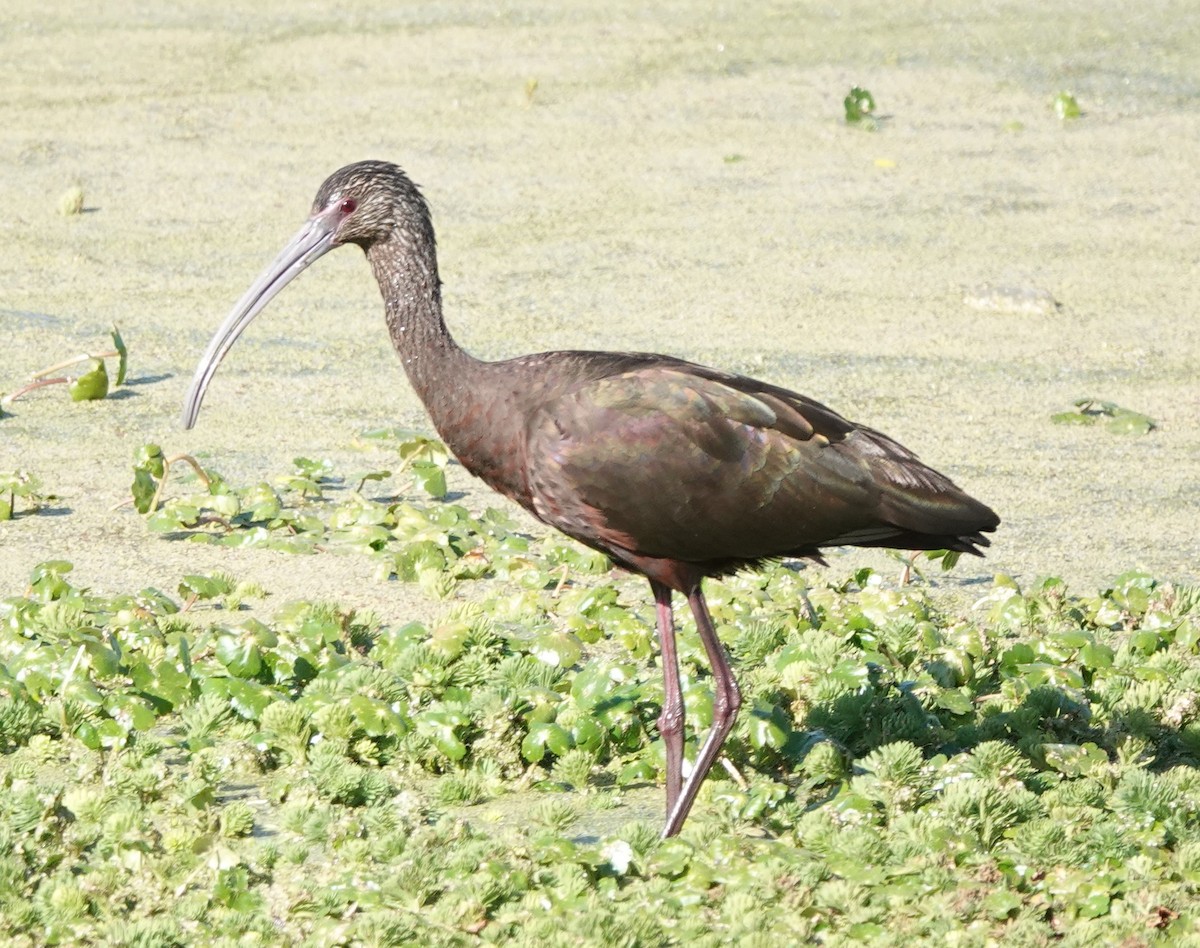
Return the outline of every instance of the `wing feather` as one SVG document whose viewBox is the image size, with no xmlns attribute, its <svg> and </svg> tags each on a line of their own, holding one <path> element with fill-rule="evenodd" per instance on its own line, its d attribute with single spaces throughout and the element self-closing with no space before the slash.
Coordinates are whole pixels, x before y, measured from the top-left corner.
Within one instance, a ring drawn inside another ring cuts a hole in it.
<svg viewBox="0 0 1200 948">
<path fill-rule="evenodd" d="M 977 532 L 995 527 L 996 516 L 889 437 L 853 424 L 821 404 L 778 387 L 684 363 L 665 362 L 635 367 L 586 381 L 546 403 L 530 416 L 527 428 L 530 488 L 535 512 L 548 523 L 599 548 L 692 562 L 754 561 L 769 557 L 810 554 L 822 545 L 905 545 L 920 549 L 922 536 L 943 547 L 962 535 L 986 543 Z"/>
</svg>

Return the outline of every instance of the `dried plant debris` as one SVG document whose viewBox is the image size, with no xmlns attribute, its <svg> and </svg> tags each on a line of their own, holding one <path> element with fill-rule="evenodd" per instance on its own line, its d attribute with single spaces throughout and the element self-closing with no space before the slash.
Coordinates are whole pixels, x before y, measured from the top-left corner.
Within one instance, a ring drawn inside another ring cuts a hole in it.
<svg viewBox="0 0 1200 948">
<path fill-rule="evenodd" d="M 964 291 L 963 301 L 968 307 L 984 311 L 1025 315 L 1053 315 L 1061 309 L 1061 305 L 1048 290 L 1029 285 L 1000 285 L 985 283 Z"/>
</svg>

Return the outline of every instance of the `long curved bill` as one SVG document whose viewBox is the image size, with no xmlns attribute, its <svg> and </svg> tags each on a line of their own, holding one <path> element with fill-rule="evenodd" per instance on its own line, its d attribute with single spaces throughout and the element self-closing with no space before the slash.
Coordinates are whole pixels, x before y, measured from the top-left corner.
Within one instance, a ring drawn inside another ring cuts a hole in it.
<svg viewBox="0 0 1200 948">
<path fill-rule="evenodd" d="M 185 429 L 191 429 L 195 424 L 206 389 L 222 360 L 244 330 L 261 310 L 290 282 L 317 259 L 335 247 L 333 227 L 321 215 L 310 218 L 238 301 L 212 338 L 197 367 L 184 402 L 182 421 Z"/>
</svg>

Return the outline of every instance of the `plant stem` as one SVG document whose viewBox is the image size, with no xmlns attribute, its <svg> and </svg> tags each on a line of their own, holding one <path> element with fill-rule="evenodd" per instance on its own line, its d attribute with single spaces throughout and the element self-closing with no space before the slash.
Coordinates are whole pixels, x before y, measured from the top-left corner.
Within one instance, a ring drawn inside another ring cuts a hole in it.
<svg viewBox="0 0 1200 948">
<path fill-rule="evenodd" d="M 60 370 L 90 359 L 96 359 L 115 358 L 121 355 L 116 349 L 94 354 L 84 353 L 41 370 L 33 374 L 30 378 L 39 379 Z"/>
<path fill-rule="evenodd" d="M 160 499 L 169 477 L 170 467 L 177 462 L 183 461 L 189 464 L 204 484 L 206 489 L 211 486 L 211 481 L 196 459 L 190 455 L 181 454 L 170 457 L 164 460 L 163 473 L 151 501 L 148 512 L 153 513 L 158 509 Z"/>
<path fill-rule="evenodd" d="M 22 395 L 39 388 L 55 384 L 62 384 L 69 383 L 71 379 L 64 377 L 58 377 L 54 378 L 44 378 L 30 383 L 7 396 L 2 401 L 3 404 L 9 404 Z"/>
</svg>

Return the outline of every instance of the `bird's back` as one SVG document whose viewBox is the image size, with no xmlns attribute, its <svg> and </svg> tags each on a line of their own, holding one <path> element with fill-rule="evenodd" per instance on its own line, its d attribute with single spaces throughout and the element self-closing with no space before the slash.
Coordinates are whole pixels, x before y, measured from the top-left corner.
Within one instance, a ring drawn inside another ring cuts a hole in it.
<svg viewBox="0 0 1200 948">
<path fill-rule="evenodd" d="M 646 560 L 679 561 L 706 575 L 723 573 L 770 558 L 817 555 L 822 546 L 848 545 L 957 550 L 977 553 L 999 521 L 997 515 L 886 435 L 853 423 L 820 403 L 780 387 L 667 357 L 632 353 L 562 352 L 526 357 L 509 364 L 518 376 L 526 371 L 547 382 L 536 390 L 526 389 L 522 440 L 523 496 L 507 491 L 546 522 L 644 573 Z"/>
</svg>

